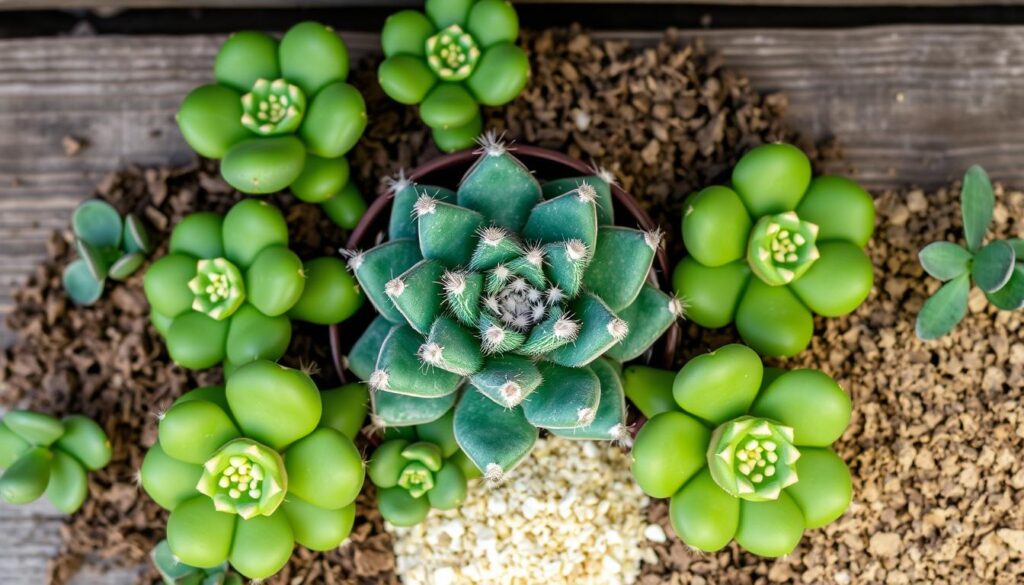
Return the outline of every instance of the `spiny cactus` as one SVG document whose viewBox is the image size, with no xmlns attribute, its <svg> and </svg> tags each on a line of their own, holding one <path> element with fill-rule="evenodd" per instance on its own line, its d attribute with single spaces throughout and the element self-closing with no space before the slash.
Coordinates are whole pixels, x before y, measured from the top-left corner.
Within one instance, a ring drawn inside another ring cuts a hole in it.
<svg viewBox="0 0 1024 585">
<path fill-rule="evenodd" d="M 972 166 L 964 176 L 961 194 L 961 205 L 966 247 L 947 241 L 933 242 L 919 252 L 921 265 L 927 273 L 945 283 L 937 292 L 924 303 L 916 321 L 916 335 L 925 340 L 935 339 L 947 334 L 966 314 L 971 283 L 981 288 L 990 303 L 1002 310 L 1017 310 L 1024 307 L 1024 239 L 994 240 L 982 245 L 992 220 L 995 201 L 991 183 L 985 171 L 980 166 Z"/>
<path fill-rule="evenodd" d="M 111 204 L 99 199 L 91 199 L 79 204 L 72 217 L 72 227 L 75 238 L 75 245 L 79 258 L 68 265 L 63 272 L 62 283 L 70 298 L 80 305 L 91 305 L 101 297 L 106 279 L 125 280 L 144 263 L 146 255 L 153 251 L 149 234 L 143 223 L 135 214 L 129 213 L 123 218 Z"/>
<path fill-rule="evenodd" d="M 568 438 L 619 439 L 626 437 L 624 401 L 619 363 L 640 356 L 682 313 L 681 303 L 646 281 L 661 238 L 660 233 L 615 226 L 609 181 L 601 176 L 570 177 L 539 184 L 530 171 L 491 135 L 483 140 L 481 155 L 454 191 L 400 180 L 393 186 L 394 204 L 387 242 L 367 251 L 347 251 L 349 266 L 381 316 L 372 323 L 348 355 L 349 368 L 372 385 L 375 421 L 384 426 L 417 425 L 437 419 L 455 405 L 454 432 L 459 445 L 480 470 L 497 480 L 531 450 L 541 428 Z"/>
<path fill-rule="evenodd" d="M 0 468 L 5 470 L 0 479 L 0 500 L 13 504 L 28 504 L 44 495 L 61 512 L 68 514 L 78 511 L 88 494 L 87 471 L 96 471 L 106 466 L 111 459 L 112 451 L 110 442 L 102 428 L 94 421 L 82 415 L 72 415 L 59 420 L 47 414 L 17 409 L 6 414 L 0 422 Z"/>
</svg>

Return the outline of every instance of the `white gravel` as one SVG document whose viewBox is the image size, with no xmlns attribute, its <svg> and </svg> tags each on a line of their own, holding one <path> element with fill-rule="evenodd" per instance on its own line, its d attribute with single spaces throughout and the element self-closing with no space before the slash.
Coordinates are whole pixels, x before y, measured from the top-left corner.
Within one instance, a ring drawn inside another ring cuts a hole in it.
<svg viewBox="0 0 1024 585">
<path fill-rule="evenodd" d="M 406 585 L 455 585 L 480 583 L 516 585 L 531 583 L 589 585 L 633 584 L 639 575 L 641 562 L 657 562 L 649 542 L 663 542 L 666 536 L 659 526 L 647 524 L 644 511 L 649 501 L 629 475 L 629 455 L 611 444 L 553 438 L 541 439 L 530 457 L 517 467 L 502 484 L 492 488 L 480 481 L 472 483 L 469 496 L 461 509 L 444 512 L 434 510 L 424 522 L 412 528 L 387 527 L 396 534 L 397 572 Z"/>
</svg>

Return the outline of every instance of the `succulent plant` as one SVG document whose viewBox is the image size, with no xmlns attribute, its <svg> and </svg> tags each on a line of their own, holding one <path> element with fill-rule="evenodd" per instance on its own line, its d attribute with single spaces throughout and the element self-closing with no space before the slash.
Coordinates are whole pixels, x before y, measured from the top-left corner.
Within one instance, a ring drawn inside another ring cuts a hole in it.
<svg viewBox="0 0 1024 585">
<path fill-rule="evenodd" d="M 358 209 L 363 200 L 349 181 L 350 167 L 344 156 L 357 143 L 367 124 L 365 102 L 357 89 L 345 82 L 349 71 L 349 55 L 344 43 L 333 30 L 316 22 L 303 22 L 290 28 L 279 41 L 261 32 L 245 31 L 230 35 L 217 54 L 214 66 L 215 83 L 198 87 L 186 96 L 178 114 L 178 124 L 186 141 L 199 155 L 222 160 L 221 172 L 226 181 L 245 194 L 268 194 L 288 188 L 302 201 Z"/>
<path fill-rule="evenodd" d="M 459 506 L 466 497 L 468 480 L 479 476 L 479 472 L 460 449 L 454 435 L 453 427 L 454 411 L 450 411 L 437 420 L 417 426 L 394 427 L 386 432 L 386 439 L 374 452 L 368 464 L 368 477 L 378 489 L 378 505 L 383 518 L 396 526 L 412 526 L 422 521 L 432 508 L 447 510 Z"/>
<path fill-rule="evenodd" d="M 964 176 L 961 193 L 961 206 L 966 247 L 947 241 L 933 242 L 919 252 L 921 265 L 927 273 L 945 283 L 923 305 L 916 320 L 916 335 L 923 340 L 937 339 L 952 330 L 966 316 L 968 297 L 972 283 L 983 291 L 991 304 L 1002 310 L 1017 310 L 1024 307 L 1024 240 L 1017 238 L 984 242 L 993 217 L 994 197 L 991 181 L 980 166 L 972 166 Z"/>
<path fill-rule="evenodd" d="M 16 410 L 7 413 L 0 422 L 0 468 L 5 470 L 0 478 L 0 500 L 13 504 L 28 504 L 44 495 L 61 513 L 72 514 L 80 508 L 88 494 L 87 471 L 96 471 L 106 466 L 110 461 L 112 452 L 109 439 L 97 423 L 83 415 L 70 415 L 61 420 L 47 414 L 25 410 Z"/>
<path fill-rule="evenodd" d="M 688 255 L 679 263 L 673 276 L 676 289 L 688 306 L 688 317 L 702 327 L 719 328 L 734 322 L 743 341 L 763 355 L 792 356 L 807 348 L 813 333 L 813 313 L 833 318 L 853 311 L 867 298 L 873 283 L 873 267 L 864 250 L 874 228 L 875 209 L 870 195 L 853 182 L 840 177 L 824 176 L 812 179 L 810 162 L 800 150 L 784 143 L 759 146 L 742 157 L 733 170 L 731 187 L 713 186 L 694 194 L 686 201 L 681 230 Z"/>
<path fill-rule="evenodd" d="M 637 435 L 633 449 L 633 474 L 641 488 L 652 497 L 670 498 L 670 520 L 675 531 L 688 545 L 707 552 L 721 549 L 734 539 L 746 550 L 762 556 L 774 557 L 789 554 L 797 545 L 805 529 L 820 528 L 841 516 L 850 504 L 852 490 L 849 469 L 829 446 L 843 434 L 851 416 L 851 400 L 828 375 L 813 369 L 783 370 L 763 367 L 757 353 L 744 345 L 732 344 L 693 359 L 667 384 L 671 372 L 634 371 L 626 376 L 628 392 L 649 419 Z"/>
<path fill-rule="evenodd" d="M 75 239 L 75 245 L 79 258 L 70 263 L 63 272 L 62 283 L 70 298 L 80 305 L 90 305 L 96 302 L 102 295 L 106 279 L 125 280 L 144 263 L 146 255 L 152 251 L 152 244 L 147 230 L 142 222 L 136 215 L 129 213 L 123 218 L 113 206 L 101 199 L 90 199 L 80 204 L 72 215 L 72 228 Z"/>
<path fill-rule="evenodd" d="M 350 269 L 379 313 L 348 355 L 348 367 L 372 387 L 375 423 L 386 427 L 418 425 L 433 421 L 454 407 L 454 434 L 459 445 L 478 468 L 496 481 L 529 453 L 542 427 L 559 436 L 585 439 L 620 439 L 626 437 L 625 410 L 618 363 L 640 356 L 681 315 L 682 305 L 646 281 L 661 238 L 659 234 L 614 225 L 610 185 L 602 176 L 570 177 L 539 184 L 529 170 L 493 137 L 484 140 L 482 154 L 462 180 L 457 191 L 399 181 L 393 186 L 394 200 L 388 241 L 368 251 L 347 251 Z"/>
<path fill-rule="evenodd" d="M 236 204 L 223 216 L 210 212 L 192 213 L 181 220 L 171 234 L 168 254 L 153 263 L 144 276 L 144 290 L 151 307 L 151 321 L 166 340 L 169 354 L 176 363 L 189 369 L 205 369 L 224 362 L 228 373 L 237 366 L 259 359 L 278 360 L 286 352 L 291 336 L 291 318 L 324 325 L 340 322 L 355 312 L 363 301 L 341 259 L 322 257 L 303 262 L 289 248 L 286 222 L 280 211 L 265 201 L 247 199 Z"/>
<path fill-rule="evenodd" d="M 147 452 L 140 474 L 142 486 L 158 505 L 170 511 L 166 538 L 173 556 L 183 564 L 206 569 L 229 563 L 241 574 L 251 579 L 265 578 L 277 572 L 290 558 L 295 542 L 315 551 L 334 549 L 349 535 L 354 519 L 354 501 L 364 482 L 363 462 L 351 439 L 359 430 L 367 408 L 367 389 L 359 384 L 321 393 L 307 374 L 267 361 L 255 361 L 238 368 L 224 387 L 202 387 L 182 395 L 160 418 L 157 443 Z"/>
<path fill-rule="evenodd" d="M 443 151 L 452 151 L 470 147 L 483 128 L 480 105 L 495 106 L 506 104 L 517 96 L 525 86 L 529 73 L 529 63 L 525 52 L 515 44 L 519 30 L 518 15 L 507 0 L 426 0 L 424 13 L 406 9 L 391 15 L 386 21 L 381 34 L 382 47 L 386 58 L 379 67 L 378 78 L 383 91 L 397 102 L 408 105 L 419 104 L 420 117 L 432 130 L 435 143 Z"/>
<path fill-rule="evenodd" d="M 151 559 L 165 585 L 242 585 L 243 581 L 240 576 L 229 570 L 229 565 L 225 563 L 213 568 L 204 569 L 184 564 L 174 556 L 166 540 L 161 540 L 150 554 Z"/>
</svg>

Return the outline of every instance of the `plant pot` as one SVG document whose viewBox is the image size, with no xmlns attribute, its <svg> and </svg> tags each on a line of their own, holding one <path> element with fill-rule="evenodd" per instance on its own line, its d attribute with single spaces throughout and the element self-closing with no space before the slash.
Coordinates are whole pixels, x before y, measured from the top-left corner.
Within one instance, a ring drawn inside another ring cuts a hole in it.
<svg viewBox="0 0 1024 585">
<path fill-rule="evenodd" d="M 533 146 L 514 146 L 509 149 L 543 181 L 567 177 L 593 174 L 593 169 L 586 164 L 558 152 Z M 407 178 L 413 182 L 447 187 L 455 189 L 463 176 L 480 155 L 478 151 L 464 150 L 435 158 L 406 174 Z M 368 249 L 385 240 L 393 195 L 384 187 L 345 243 L 348 249 Z M 330 326 L 330 339 L 332 359 L 339 378 L 344 382 L 348 380 L 342 357 L 375 315 L 372 305 L 367 302 L 363 309 L 348 321 Z M 651 230 L 657 227 L 647 214 L 630 195 L 617 185 L 612 184 L 612 192 L 619 225 Z M 676 322 L 642 358 L 643 362 L 668 369 L 672 367 L 681 329 Z M 670 293 L 671 269 L 664 246 L 657 251 L 654 265 L 648 276 L 649 281 Z"/>
</svg>

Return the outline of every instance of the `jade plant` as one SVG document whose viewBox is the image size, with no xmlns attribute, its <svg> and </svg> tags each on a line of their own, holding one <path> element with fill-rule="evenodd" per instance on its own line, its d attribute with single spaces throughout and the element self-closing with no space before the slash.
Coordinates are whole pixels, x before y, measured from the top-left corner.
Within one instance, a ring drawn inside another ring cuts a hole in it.
<svg viewBox="0 0 1024 585">
<path fill-rule="evenodd" d="M 88 494 L 87 472 L 101 469 L 109 463 L 112 453 L 110 441 L 101 427 L 93 420 L 81 415 L 71 415 L 60 420 L 48 414 L 25 410 L 16 410 L 6 414 L 0 422 L 0 469 L 4 470 L 0 480 L 0 501 L 16 504 L 28 504 L 44 495 L 61 513 L 72 514 L 80 508 Z"/>
<path fill-rule="evenodd" d="M 242 364 L 260 359 L 277 360 L 283 356 L 291 339 L 291 318 L 323 325 L 341 322 L 358 309 L 362 301 L 354 281 L 341 260 L 333 257 L 322 257 L 304 261 L 288 248 L 288 234 L 285 219 L 279 210 L 265 201 L 248 199 L 235 204 L 224 216 L 211 212 L 196 212 L 184 217 L 172 231 L 168 253 L 150 266 L 144 277 L 145 294 L 151 306 L 151 320 L 159 333 L 165 337 L 169 354 L 176 363 L 189 369 L 205 369 L 224 362 L 227 372 Z"/>
<path fill-rule="evenodd" d="M 783 370 L 763 367 L 756 351 L 735 343 L 689 361 L 673 379 L 671 374 L 644 368 L 627 374 L 627 394 L 649 419 L 637 434 L 632 453 L 632 472 L 641 488 L 653 498 L 671 498 L 669 514 L 674 531 L 686 544 L 703 551 L 718 551 L 734 539 L 745 549 L 760 556 L 775 557 L 789 554 L 799 542 L 805 529 L 819 528 L 836 520 L 849 506 L 852 490 L 850 473 L 845 463 L 829 446 L 844 433 L 851 416 L 851 399 L 828 375 L 814 369 Z"/>
<path fill-rule="evenodd" d="M 792 356 L 807 348 L 813 333 L 813 314 L 834 317 L 852 312 L 867 298 L 873 283 L 872 263 L 863 250 L 874 229 L 875 211 L 871 196 L 849 179 L 832 176 L 811 177 L 811 165 L 802 151 L 786 143 L 759 146 L 742 157 L 733 170 L 731 186 L 711 186 L 688 198 L 682 220 L 682 237 L 688 254 L 678 265 L 673 278 L 676 289 L 688 306 L 688 318 L 702 327 L 717 328 L 734 323 L 743 341 L 763 355 Z"/>
<path fill-rule="evenodd" d="M 529 63 L 525 52 L 515 44 L 519 30 L 518 16 L 508 0 L 426 0 L 424 13 L 413 10 L 404 10 L 389 16 L 380 35 L 385 58 L 379 67 L 378 77 L 381 88 L 390 97 L 401 104 L 418 105 L 421 118 L 432 130 L 435 143 L 443 151 L 454 151 L 472 146 L 483 127 L 480 105 L 500 106 L 514 99 L 524 89 L 529 73 Z"/>
<path fill-rule="evenodd" d="M 221 160 L 221 174 L 227 182 L 240 191 L 251 194 L 267 194 L 289 188 L 295 196 L 306 202 L 357 208 L 362 204 L 358 191 L 349 185 L 350 167 L 344 156 L 357 143 L 367 124 L 365 103 L 359 91 L 345 81 L 350 68 L 347 47 L 332 29 L 315 22 L 303 22 L 290 28 L 279 41 L 261 32 L 247 31 L 231 34 L 219 51 L 214 62 L 215 83 L 197 87 L 184 99 L 177 117 L 182 134 L 190 146 L 202 156 Z"/>
<path fill-rule="evenodd" d="M 450 411 L 437 420 L 417 426 L 394 427 L 385 431 L 385 440 L 372 454 L 367 470 L 370 480 L 378 489 L 378 505 L 382 518 L 397 526 L 412 526 L 424 520 L 432 508 L 447 510 L 458 507 L 466 497 L 468 480 L 479 476 L 479 472 L 460 449 L 453 433 L 454 411 Z"/>
<path fill-rule="evenodd" d="M 992 185 L 985 171 L 980 166 L 973 166 L 965 173 L 961 193 L 961 207 L 966 247 L 947 241 L 934 242 L 921 250 L 918 257 L 925 272 L 944 283 L 933 296 L 926 300 L 917 318 L 916 335 L 923 340 L 937 339 L 952 330 L 966 315 L 969 292 L 972 284 L 981 289 L 990 303 L 1002 310 L 1017 310 L 1024 307 L 1024 240 L 1017 238 L 983 242 L 993 219 L 994 199 Z"/>
<path fill-rule="evenodd" d="M 90 199 L 80 204 L 73 213 L 72 224 L 76 250 L 79 257 L 66 267 L 62 276 L 63 287 L 74 302 L 83 305 L 91 305 L 101 297 L 107 277 L 119 281 L 125 280 L 141 266 L 152 249 L 150 237 L 143 223 L 135 214 L 129 213 L 123 218 L 113 206 L 101 199 Z"/>
<path fill-rule="evenodd" d="M 432 422 L 454 407 L 454 433 L 459 446 L 489 479 L 498 480 L 532 450 L 540 427 L 565 438 L 625 439 L 625 408 L 618 364 L 641 355 L 682 313 L 680 302 L 646 281 L 662 236 L 614 224 L 610 185 L 602 176 L 568 177 L 539 184 L 531 172 L 498 141 L 488 138 L 479 157 L 454 192 L 442 187 L 415 185 L 403 180 L 394 185 L 389 241 L 367 251 L 348 251 L 349 266 L 379 314 L 348 355 L 349 368 L 372 386 L 375 422 L 384 426 L 408 426 Z"/>
<path fill-rule="evenodd" d="M 184 394 L 160 418 L 157 443 L 147 452 L 140 473 L 141 485 L 157 504 L 170 511 L 167 527 L 167 543 L 174 557 L 186 565 L 207 569 L 228 563 L 248 579 L 261 579 L 276 573 L 290 558 L 295 542 L 318 552 L 336 547 L 348 536 L 354 522 L 354 501 L 363 484 L 364 472 L 362 459 L 352 440 L 365 418 L 368 397 L 365 386 L 355 385 L 321 393 L 307 374 L 267 361 L 255 361 L 240 367 L 223 387 L 203 387 Z"/>
<path fill-rule="evenodd" d="M 215 567 L 205 569 L 191 566 L 183 563 L 175 557 L 166 540 L 161 540 L 150 554 L 151 559 L 165 585 L 242 585 L 243 581 L 240 576 L 230 570 L 227 562 Z"/>
</svg>

